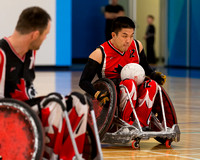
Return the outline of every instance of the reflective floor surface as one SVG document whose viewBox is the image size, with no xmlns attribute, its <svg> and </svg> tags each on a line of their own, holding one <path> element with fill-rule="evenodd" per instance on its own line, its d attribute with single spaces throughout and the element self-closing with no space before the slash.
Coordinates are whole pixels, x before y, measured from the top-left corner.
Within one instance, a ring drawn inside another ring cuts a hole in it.
<svg viewBox="0 0 200 160">
<path fill-rule="evenodd" d="M 181 139 L 179 143 L 173 142 L 172 144 L 172 148 L 168 149 L 153 139 L 139 142 L 141 146 L 140 150 L 133 150 L 130 144 L 123 145 L 119 145 L 103 144 L 102 147 L 104 160 L 170 160 L 196 160 L 200 159 L 200 93 L 200 70 L 171 69 L 161 68 L 159 70 L 167 75 L 167 80 L 164 87 L 171 99 L 174 105 L 176 112 L 181 133 Z M 84 93 L 79 87 L 78 85 L 81 74 L 81 70 L 79 71 L 72 71 L 37 71 L 36 74 L 35 87 L 38 91 L 38 95 L 44 95 L 55 91 L 65 95 L 69 94 L 73 91 Z"/>
</svg>

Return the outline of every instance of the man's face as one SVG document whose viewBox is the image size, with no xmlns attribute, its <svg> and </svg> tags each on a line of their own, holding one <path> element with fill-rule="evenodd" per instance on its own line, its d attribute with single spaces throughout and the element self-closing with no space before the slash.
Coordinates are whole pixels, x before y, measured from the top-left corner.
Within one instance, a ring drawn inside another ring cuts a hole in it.
<svg viewBox="0 0 200 160">
<path fill-rule="evenodd" d="M 51 22 L 49 20 L 47 27 L 42 34 L 41 34 L 37 37 L 38 38 L 33 41 L 32 42 L 30 45 L 29 49 L 32 50 L 38 50 L 43 42 L 46 38 L 47 35 L 50 31 L 51 26 Z"/>
<path fill-rule="evenodd" d="M 117 34 L 113 32 L 112 33 L 112 42 L 114 46 L 118 49 L 123 52 L 126 52 L 131 44 L 133 39 L 134 31 L 134 29 L 132 28 L 123 28 L 122 30 L 117 33 L 119 34 Z"/>
</svg>

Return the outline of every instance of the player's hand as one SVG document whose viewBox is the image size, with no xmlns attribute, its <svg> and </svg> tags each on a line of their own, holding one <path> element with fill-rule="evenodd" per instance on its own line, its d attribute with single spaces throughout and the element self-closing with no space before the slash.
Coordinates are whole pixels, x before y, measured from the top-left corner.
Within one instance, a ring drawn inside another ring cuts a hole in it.
<svg viewBox="0 0 200 160">
<path fill-rule="evenodd" d="M 98 91 L 97 91 L 94 96 L 100 103 L 101 106 L 105 105 L 109 100 L 109 96 L 107 92 L 106 90 L 106 92 Z"/>
<path fill-rule="evenodd" d="M 166 81 L 166 75 L 162 74 L 164 73 L 159 72 L 155 72 L 157 71 L 153 72 L 150 76 L 150 78 L 154 80 L 160 85 L 164 85 L 164 84 Z"/>
</svg>

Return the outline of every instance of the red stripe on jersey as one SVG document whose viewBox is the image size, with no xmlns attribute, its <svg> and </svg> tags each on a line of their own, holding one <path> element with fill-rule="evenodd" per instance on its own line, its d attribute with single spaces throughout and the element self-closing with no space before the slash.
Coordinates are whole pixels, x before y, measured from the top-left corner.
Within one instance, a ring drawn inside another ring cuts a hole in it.
<svg viewBox="0 0 200 160">
<path fill-rule="evenodd" d="M 0 84 L 2 79 L 4 67 L 5 59 L 5 55 L 1 49 L 0 52 Z"/>
<path fill-rule="evenodd" d="M 0 49 L 0 98 L 3 98 L 4 96 L 5 81 L 5 75 L 6 77 L 5 72 L 6 68 L 5 70 L 6 66 L 5 68 L 6 62 L 6 57 L 4 52 L 2 52 L 4 51 Z"/>
</svg>

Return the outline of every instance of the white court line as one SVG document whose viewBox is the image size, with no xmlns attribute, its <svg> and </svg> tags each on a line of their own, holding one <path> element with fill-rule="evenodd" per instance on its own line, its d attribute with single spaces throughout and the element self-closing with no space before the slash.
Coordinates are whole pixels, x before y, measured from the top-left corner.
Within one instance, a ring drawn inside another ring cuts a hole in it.
<svg viewBox="0 0 200 160">
<path fill-rule="evenodd" d="M 172 150 L 176 151 L 180 151 L 183 150 L 181 151 L 186 150 L 200 150 L 200 148 L 180 148 L 176 149 L 156 149 L 156 151 L 166 151 L 164 150 L 168 151 L 171 150 L 174 151 Z M 114 151 L 103 151 L 103 153 L 119 152 L 129 152 L 138 151 L 136 150 L 132 150 L 134 149 L 130 150 L 126 150 Z M 139 151 L 143 152 L 141 151 L 146 152 L 150 152 L 153 150 L 137 150 Z"/>
<path fill-rule="evenodd" d="M 152 150 L 139 150 L 142 152 L 157 154 L 158 155 L 152 155 L 152 154 L 145 156 L 126 156 L 108 157 L 104 156 L 104 158 L 114 159 L 115 157 L 115 159 L 118 158 L 133 158 L 133 157 L 137 158 L 141 158 L 148 157 L 146 158 L 150 157 L 148 158 L 153 157 L 157 157 L 161 155 L 162 155 L 166 156 L 165 155 L 169 156 L 182 158 L 187 159 L 196 160 L 200 160 L 200 158 L 194 158 L 189 156 L 193 155 L 200 155 L 200 153 L 192 154 L 176 154 L 164 153 L 160 153 L 159 151 L 167 151 L 170 149 L 157 149 L 159 150 L 155 150 L 158 151 L 159 152 L 153 152 Z M 121 150 L 119 151 L 103 151 L 103 153 L 108 153 L 121 152 L 125 153 L 123 152 L 134 152 L 134 150 Z M 191 150 L 200 150 L 200 148 L 182 148 L 178 149 L 171 149 L 175 151 L 188 150 L 186 151 Z M 187 156 L 185 155 L 189 155 Z"/>
<path fill-rule="evenodd" d="M 189 154 L 180 154 L 183 155 L 200 155 L 200 153 L 195 153 L 191 154 L 187 153 Z"/>
<path fill-rule="evenodd" d="M 183 128 L 185 129 L 181 129 L 181 134 L 200 134 L 200 128 Z"/>
<path fill-rule="evenodd" d="M 200 160 L 199 158 L 195 158 L 186 156 L 183 156 L 179 154 L 180 155 L 175 154 L 171 154 L 169 153 L 165 154 L 165 153 L 156 152 L 148 151 L 148 152 L 156 154 L 165 155 L 175 157 L 183 158 L 195 160 Z"/>
<path fill-rule="evenodd" d="M 104 156 L 104 158 L 109 159 L 114 159 L 118 158 L 116 159 L 127 158 L 134 158 L 132 157 L 137 158 L 143 158 L 147 157 L 145 158 L 159 157 L 165 155 L 167 155 L 167 157 L 171 156 L 172 157 L 177 157 L 187 159 L 196 160 L 200 160 L 199 158 L 194 158 L 186 156 L 177 155 L 169 154 L 163 154 L 155 152 L 155 153 L 156 154 L 158 155 L 153 155 L 152 154 L 145 156 L 136 156 L 138 155 L 134 156 L 122 156 L 112 157 L 108 157 Z M 154 152 L 150 152 L 150 153 L 154 153 Z"/>
<path fill-rule="evenodd" d="M 158 157 L 162 155 L 149 155 L 147 156 L 122 156 L 112 157 L 108 157 L 104 156 L 103 158 L 110 159 L 115 159 L 118 158 L 116 159 L 125 158 L 134 158 L 132 157 L 137 158 L 143 158 L 147 157 L 145 158 Z"/>
<path fill-rule="evenodd" d="M 185 129 L 181 129 L 181 131 L 186 130 L 191 130 L 200 131 L 200 128 L 183 128 Z"/>
</svg>

